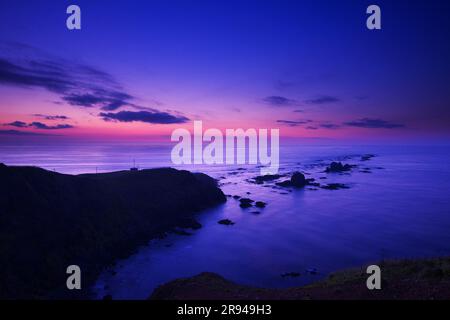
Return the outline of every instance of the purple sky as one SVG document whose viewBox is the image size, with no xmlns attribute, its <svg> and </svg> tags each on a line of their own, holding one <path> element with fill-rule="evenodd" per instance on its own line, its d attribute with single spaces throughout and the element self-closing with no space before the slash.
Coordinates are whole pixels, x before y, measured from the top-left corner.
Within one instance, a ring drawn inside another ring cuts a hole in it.
<svg viewBox="0 0 450 320">
<path fill-rule="evenodd" d="M 20 1 L 4 0 L 0 5 L 0 135 L 39 135 L 44 139 L 50 135 L 85 137 L 121 137 L 130 138 L 167 135 L 176 127 L 192 128 L 192 120 L 204 120 L 205 127 L 228 128 L 280 128 L 281 136 L 292 137 L 373 138 L 448 138 L 450 134 L 450 47 L 449 42 L 450 6 L 447 1 L 376 1 L 382 11 L 382 31 L 369 31 L 365 26 L 367 1 L 60 1 Z M 82 31 L 70 31 L 65 28 L 66 7 L 73 2 L 82 9 Z"/>
</svg>

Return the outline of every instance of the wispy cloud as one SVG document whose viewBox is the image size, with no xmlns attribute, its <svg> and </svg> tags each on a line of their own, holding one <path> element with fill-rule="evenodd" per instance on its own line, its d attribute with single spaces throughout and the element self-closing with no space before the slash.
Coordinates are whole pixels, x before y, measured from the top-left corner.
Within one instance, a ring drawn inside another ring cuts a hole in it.
<svg viewBox="0 0 450 320">
<path fill-rule="evenodd" d="M 4 58 L 0 58 L 0 83 L 16 86 L 25 87 L 39 87 L 59 95 L 61 99 L 71 105 L 87 107 L 98 107 L 104 110 L 115 110 L 123 106 L 132 105 L 131 100 L 134 98 L 129 94 L 120 90 L 119 85 L 108 75 L 101 71 L 87 66 L 74 64 L 63 60 L 55 60 L 51 61 L 39 60 L 22 60 L 15 62 Z"/>
<path fill-rule="evenodd" d="M 6 123 L 3 125 L 7 126 L 11 126 L 19 128 L 23 128 L 28 127 L 28 124 L 24 122 L 20 121 L 15 121 L 10 123 Z"/>
<path fill-rule="evenodd" d="M 395 123 L 389 122 L 385 120 L 379 119 L 363 118 L 358 120 L 352 121 L 344 122 L 344 125 L 353 127 L 368 128 L 374 128 L 372 129 L 381 128 L 388 129 L 401 128 L 405 126 L 402 124 Z"/>
<path fill-rule="evenodd" d="M 334 96 L 324 95 L 311 99 L 305 100 L 304 102 L 308 104 L 319 105 L 334 103 L 339 102 L 340 100 L 340 99 Z"/>
<path fill-rule="evenodd" d="M 136 98 L 128 92 L 108 73 L 94 67 L 46 55 L 39 50 L 28 46 L 16 45 L 3 52 L 9 52 L 11 56 L 0 55 L 0 84 L 29 88 L 41 88 L 58 95 L 61 100 L 69 105 L 90 108 L 96 108 L 105 111 L 114 111 L 125 107 L 137 110 L 146 110 L 157 113 L 155 109 L 139 105 L 135 102 Z M 152 101 L 157 105 L 161 105 L 161 102 Z M 54 120 L 59 118 L 50 119 L 46 120 Z"/>
<path fill-rule="evenodd" d="M 288 106 L 297 106 L 300 104 L 297 100 L 291 99 L 281 96 L 268 96 L 264 98 L 263 97 L 262 101 L 267 104 L 273 106 L 281 107 Z"/>
<path fill-rule="evenodd" d="M 327 121 L 313 120 L 305 119 L 307 120 L 276 120 L 276 122 L 282 124 L 293 127 L 308 125 L 304 128 L 310 130 L 326 129 L 333 130 L 342 129 L 346 127 L 356 127 L 374 129 L 388 129 L 401 128 L 405 126 L 402 124 L 394 123 L 379 119 L 363 118 L 362 119 L 340 123 L 335 123 Z"/>
<path fill-rule="evenodd" d="M 278 120 L 275 122 L 287 125 L 293 127 L 302 125 L 313 122 L 310 120 Z"/>
<path fill-rule="evenodd" d="M 329 123 L 322 123 L 318 125 L 320 128 L 329 129 L 339 129 L 341 126 L 337 124 Z"/>
<path fill-rule="evenodd" d="M 62 115 L 51 115 L 37 114 L 33 114 L 33 116 L 38 118 L 42 118 L 46 120 L 69 120 L 70 118 L 66 116 Z"/>
<path fill-rule="evenodd" d="M 28 124 L 22 121 L 16 121 L 9 123 L 5 123 L 4 126 L 10 126 L 20 128 L 33 128 L 45 130 L 50 130 L 69 129 L 74 128 L 74 126 L 67 124 L 59 124 L 50 126 L 44 123 L 40 122 L 33 122 Z"/>
<path fill-rule="evenodd" d="M 31 127 L 33 127 L 37 129 L 50 130 L 69 129 L 74 128 L 74 126 L 67 124 L 59 124 L 50 126 L 46 124 L 39 122 L 33 122 L 28 125 Z"/>
<path fill-rule="evenodd" d="M 0 135 L 4 135 L 23 136 L 48 136 L 50 135 L 40 133 L 30 132 L 14 130 L 0 130 Z"/>
<path fill-rule="evenodd" d="M 155 124 L 167 124 L 184 123 L 188 121 L 188 118 L 180 115 L 173 115 L 166 112 L 162 112 L 156 111 L 152 112 L 146 111 L 122 111 L 115 113 L 100 113 L 99 115 L 106 121 L 132 122 L 141 122 Z"/>
<path fill-rule="evenodd" d="M 134 103 L 131 103 L 132 96 L 126 93 L 115 91 L 108 91 L 103 90 L 90 93 L 74 93 L 66 95 L 62 97 L 63 100 L 71 105 L 78 106 L 89 107 L 98 107 L 106 111 L 113 111 L 125 106 L 129 106 L 134 107 Z"/>
</svg>

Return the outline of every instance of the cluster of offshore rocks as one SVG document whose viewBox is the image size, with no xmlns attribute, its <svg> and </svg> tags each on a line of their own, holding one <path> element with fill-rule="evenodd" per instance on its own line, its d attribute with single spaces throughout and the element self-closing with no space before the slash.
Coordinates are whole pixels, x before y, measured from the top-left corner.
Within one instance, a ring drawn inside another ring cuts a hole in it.
<svg viewBox="0 0 450 320">
<path fill-rule="evenodd" d="M 317 181 L 319 180 L 324 180 L 328 178 L 324 176 L 318 178 L 318 180 L 314 178 L 307 178 L 308 173 L 303 173 L 299 171 L 296 171 L 290 174 L 271 174 L 258 176 L 245 180 L 249 183 L 271 187 L 275 189 L 283 189 L 288 192 L 281 192 L 281 194 L 287 194 L 293 190 L 298 189 L 319 190 L 317 189 L 332 190 L 338 190 L 351 188 L 347 185 L 342 183 L 328 183 L 322 184 Z M 340 161 L 334 161 L 327 165 L 322 172 L 328 174 L 348 174 L 353 170 L 360 166 L 353 164 L 343 163 Z M 267 203 L 263 201 L 256 201 L 246 197 L 242 197 L 238 195 L 227 195 L 227 197 L 232 198 L 239 201 L 239 206 L 243 209 L 253 208 L 260 209 L 265 208 Z M 367 154 L 360 156 L 360 161 L 367 161 L 376 156 L 372 154 Z M 220 224 L 225 225 L 234 225 L 234 222 L 228 219 L 224 219 L 217 222 Z M 370 173 L 370 168 L 365 167 L 360 169 L 359 172 Z M 239 168 L 236 172 L 232 172 L 232 174 L 237 174 L 245 168 Z M 260 214 L 261 211 L 256 210 L 250 212 L 254 214 Z M 354 157 L 349 157 L 346 159 L 353 158 Z M 247 195 L 251 194 L 247 191 Z"/>
<path fill-rule="evenodd" d="M 292 174 L 289 179 L 286 179 L 275 183 L 276 186 L 284 188 L 290 188 L 299 189 L 307 187 L 313 187 L 309 189 L 316 190 L 319 188 L 330 190 L 346 189 L 350 187 L 341 183 L 337 183 L 321 184 L 313 178 L 306 178 L 302 172 L 297 171 Z M 350 170 L 353 166 L 345 164 L 345 165 L 339 162 L 333 162 L 328 168 L 327 166 L 326 172 L 342 172 Z M 278 177 L 271 180 L 278 180 Z M 265 178 L 270 179 L 270 177 Z M 265 181 L 271 181 L 267 180 Z"/>
<path fill-rule="evenodd" d="M 267 203 L 262 201 L 255 201 L 249 198 L 244 198 L 237 195 L 231 196 L 232 195 L 228 195 L 226 196 L 231 197 L 240 202 L 239 206 L 244 209 L 251 208 L 253 208 L 262 209 L 266 207 Z M 230 226 L 235 224 L 234 222 L 228 219 L 223 219 L 218 221 L 219 224 L 226 225 Z M 256 214 L 260 214 L 261 212 L 257 210 L 253 210 L 255 211 L 251 211 L 251 213 Z"/>
<path fill-rule="evenodd" d="M 280 180 L 289 176 L 286 174 L 281 174 L 258 176 L 248 180 L 248 182 L 261 185 L 274 182 L 276 187 L 287 188 L 302 189 L 300 188 L 310 187 L 309 190 L 316 190 L 318 188 L 330 190 L 346 189 L 350 187 L 341 183 L 337 183 L 321 184 L 313 178 L 306 178 L 304 173 L 297 171 L 291 174 L 289 179 Z M 332 174 L 346 174 L 358 167 L 358 165 L 345 163 L 338 161 L 334 161 L 324 168 L 323 173 Z M 376 156 L 372 154 L 365 154 L 360 157 L 360 161 L 367 161 Z M 358 170 L 361 172 L 370 173 L 371 168 L 365 167 Z M 327 178 L 323 176 L 318 179 L 323 180 Z"/>
</svg>

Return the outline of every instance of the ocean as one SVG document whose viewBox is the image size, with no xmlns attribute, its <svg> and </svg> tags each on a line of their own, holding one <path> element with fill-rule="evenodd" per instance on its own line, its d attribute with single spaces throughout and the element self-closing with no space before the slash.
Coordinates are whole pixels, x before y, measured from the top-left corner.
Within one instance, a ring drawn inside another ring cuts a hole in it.
<svg viewBox="0 0 450 320">
<path fill-rule="evenodd" d="M 364 145 L 291 145 L 282 145 L 280 153 L 280 175 L 301 171 L 321 184 L 340 183 L 347 185 L 349 189 L 329 190 L 313 187 L 290 191 L 270 183 L 261 185 L 250 182 L 261 173 L 258 166 L 210 166 L 206 165 L 176 166 L 177 168 L 206 173 L 217 179 L 225 194 L 245 197 L 268 203 L 265 209 L 241 209 L 238 201 L 229 196 L 227 203 L 200 213 L 198 219 L 204 227 L 187 236 L 170 234 L 164 239 L 151 241 L 127 259 L 118 261 L 115 266 L 104 271 L 93 288 L 96 299 L 110 293 L 114 299 L 142 299 L 148 297 L 156 286 L 177 278 L 192 276 L 205 271 L 218 273 L 228 279 L 241 284 L 263 287 L 289 287 L 307 284 L 322 278 L 334 271 L 386 259 L 439 256 L 450 254 L 450 150 L 448 146 Z M 141 169 L 172 166 L 170 159 L 170 146 L 142 143 L 60 143 L 22 144 L 3 143 L 0 147 L 0 162 L 10 165 L 33 165 L 63 173 L 71 174 L 127 170 L 135 164 Z M 324 169 L 332 160 L 357 165 L 349 174 L 324 173 Z M 216 223 L 222 219 L 231 219 L 235 225 L 227 226 Z M 299 272 L 300 277 L 282 277 L 282 273 Z M 368 161 L 360 161 L 363 154 L 377 155 Z"/>
</svg>

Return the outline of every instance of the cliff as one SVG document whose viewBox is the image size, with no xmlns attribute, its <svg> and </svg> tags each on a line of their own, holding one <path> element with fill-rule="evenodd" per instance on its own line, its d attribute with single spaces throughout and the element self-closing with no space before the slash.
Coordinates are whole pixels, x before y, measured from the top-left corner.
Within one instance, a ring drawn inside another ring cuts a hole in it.
<svg viewBox="0 0 450 320">
<path fill-rule="evenodd" d="M 169 168 L 135 171 L 125 171 L 101 174 L 69 175 L 57 173 L 34 167 L 10 167 L 0 163 L 0 298 L 73 298 L 86 297 L 89 287 L 103 269 L 117 259 L 126 257 L 139 246 L 177 226 L 195 225 L 194 214 L 203 209 L 225 202 L 226 198 L 213 179 L 208 176 Z M 83 290 L 66 290 L 66 267 L 73 264 L 81 266 Z"/>
</svg>

